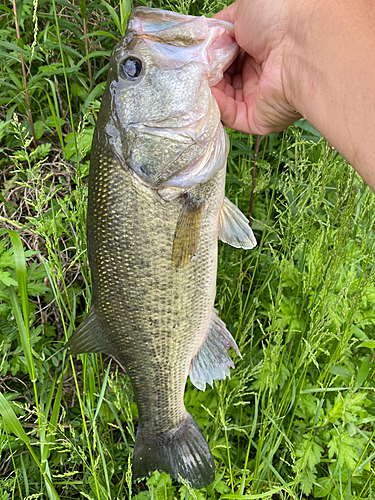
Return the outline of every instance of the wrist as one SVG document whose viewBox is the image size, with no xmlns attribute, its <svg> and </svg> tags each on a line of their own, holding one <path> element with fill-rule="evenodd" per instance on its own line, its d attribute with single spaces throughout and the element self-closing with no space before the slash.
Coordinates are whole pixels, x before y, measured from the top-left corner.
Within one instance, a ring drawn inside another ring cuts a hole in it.
<svg viewBox="0 0 375 500">
<path fill-rule="evenodd" d="M 313 25 L 316 21 L 316 11 L 319 7 L 320 1 L 314 2 L 307 0 L 289 0 L 289 14 L 288 25 L 285 37 L 283 60 L 282 75 L 285 95 L 289 105 L 305 117 L 308 112 L 305 105 L 306 101 L 305 93 L 307 86 L 314 85 L 313 80 L 314 71 L 316 64 L 314 50 L 314 43 L 312 35 Z"/>
<path fill-rule="evenodd" d="M 371 0 L 337 0 L 309 2 L 308 0 L 301 0 L 299 11 L 295 2 L 295 10 L 290 17 L 289 41 L 286 45 L 283 60 L 283 79 L 286 97 L 290 105 L 309 121 L 347 160 L 359 173 L 375 191 L 375 168 L 372 151 L 375 123 L 373 116 L 375 105 L 374 83 L 375 79 L 375 3 Z"/>
</svg>

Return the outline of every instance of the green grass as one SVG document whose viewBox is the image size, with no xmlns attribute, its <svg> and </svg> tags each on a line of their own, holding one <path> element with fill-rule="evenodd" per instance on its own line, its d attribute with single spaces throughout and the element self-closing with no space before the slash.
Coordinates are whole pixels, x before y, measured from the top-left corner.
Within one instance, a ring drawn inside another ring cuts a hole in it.
<svg viewBox="0 0 375 500">
<path fill-rule="evenodd" d="M 89 151 L 112 46 L 124 31 L 130 1 L 15 1 L 16 16 L 10 3 L 0 4 L 0 164 L 0 499 L 26 498 L 153 499 L 252 499 L 372 499 L 375 486 L 375 380 L 374 195 L 346 163 L 303 119 L 284 133 L 260 138 L 252 225 L 259 243 L 254 250 L 245 252 L 220 244 L 216 307 L 240 346 L 243 359 L 238 359 L 230 380 L 221 381 L 203 393 L 187 383 L 186 406 L 197 420 L 210 445 L 218 469 L 215 483 L 196 492 L 156 472 L 147 480 L 131 482 L 131 459 L 138 414 L 128 379 L 114 361 L 105 356 L 84 355 L 74 360 L 61 348 L 89 308 L 90 280 L 86 251 L 85 220 Z M 228 161 L 227 195 L 248 215 L 250 203 L 255 139 L 230 130 L 231 148 Z M 147 2 L 147 6 L 171 8 L 190 14 L 212 13 L 224 5 L 214 2 Z"/>
</svg>

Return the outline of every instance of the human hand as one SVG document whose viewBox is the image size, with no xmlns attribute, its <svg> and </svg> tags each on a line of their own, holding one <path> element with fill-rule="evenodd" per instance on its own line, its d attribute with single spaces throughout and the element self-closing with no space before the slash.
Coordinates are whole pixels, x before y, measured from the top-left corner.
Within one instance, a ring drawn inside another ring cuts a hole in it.
<svg viewBox="0 0 375 500">
<path fill-rule="evenodd" d="M 234 23 L 235 37 L 243 52 L 227 71 L 223 80 L 211 90 L 218 103 L 224 125 L 240 131 L 262 135 L 282 130 L 302 116 L 312 124 L 347 160 L 358 172 L 369 186 L 375 191 L 375 166 L 373 148 L 375 129 L 374 111 L 375 107 L 374 83 L 375 79 L 375 3 L 367 0 L 313 0 L 238 0 L 214 17 Z"/>
<path fill-rule="evenodd" d="M 300 118 L 300 114 L 294 109 L 289 91 L 290 85 L 284 70 L 285 61 L 293 47 L 293 41 L 289 34 L 292 30 L 293 10 L 296 6 L 293 0 L 239 0 L 213 17 L 234 23 L 236 41 L 242 50 L 240 54 L 225 74 L 223 80 L 215 87 L 211 89 L 220 109 L 224 125 L 246 133 L 265 135 L 269 133 L 281 131 Z"/>
</svg>

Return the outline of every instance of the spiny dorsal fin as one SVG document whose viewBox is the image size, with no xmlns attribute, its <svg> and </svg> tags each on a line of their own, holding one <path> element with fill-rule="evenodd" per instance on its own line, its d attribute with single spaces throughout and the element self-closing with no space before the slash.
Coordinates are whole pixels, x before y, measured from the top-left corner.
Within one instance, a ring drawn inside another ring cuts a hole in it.
<svg viewBox="0 0 375 500">
<path fill-rule="evenodd" d="M 182 269 L 187 265 L 198 248 L 201 224 L 205 204 L 204 200 L 197 200 L 192 194 L 185 194 L 185 201 L 181 209 L 177 223 L 174 237 L 172 253 L 172 266 L 178 269 Z"/>
<path fill-rule="evenodd" d="M 218 317 L 216 310 L 213 310 L 212 316 L 208 332 L 198 352 L 192 360 L 189 374 L 191 382 L 199 389 L 204 391 L 207 383 L 213 386 L 213 380 L 223 380 L 226 376 L 230 377 L 230 372 L 229 368 L 234 368 L 233 362 L 228 353 L 230 347 L 235 351 L 237 355 L 241 356 L 235 341 L 230 333 L 227 329 L 224 322 Z"/>
<path fill-rule="evenodd" d="M 224 242 L 229 244 L 234 247 L 248 249 L 254 248 L 257 244 L 255 237 L 249 225 L 249 221 L 241 211 L 231 202 L 225 197 L 221 210 L 219 218 L 219 239 Z"/>
</svg>

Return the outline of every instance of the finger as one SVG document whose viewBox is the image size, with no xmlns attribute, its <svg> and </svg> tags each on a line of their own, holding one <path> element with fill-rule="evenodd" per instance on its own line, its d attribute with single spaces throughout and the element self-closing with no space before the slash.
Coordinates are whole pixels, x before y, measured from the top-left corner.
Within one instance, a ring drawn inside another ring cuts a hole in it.
<svg viewBox="0 0 375 500">
<path fill-rule="evenodd" d="M 233 88 L 237 90 L 238 89 L 242 89 L 243 87 L 243 85 L 242 74 L 237 74 L 232 77 L 232 84 Z"/>
<path fill-rule="evenodd" d="M 242 84 L 244 99 L 250 94 L 255 93 L 259 84 L 261 73 L 261 69 L 259 65 L 255 62 L 254 58 L 248 56 L 244 62 L 242 72 L 242 76 L 243 84 Z"/>
<path fill-rule="evenodd" d="M 234 89 L 238 90 L 242 89 L 244 97 L 255 92 L 258 85 L 260 76 L 259 75 L 260 70 L 259 66 L 252 57 L 248 56 L 247 57 L 242 64 L 241 71 L 234 75 L 233 74 L 231 83 Z M 242 98 L 239 100 L 243 100 Z"/>
<path fill-rule="evenodd" d="M 218 13 L 213 16 L 213 18 L 218 19 L 220 19 L 229 22 L 234 23 L 236 10 L 237 10 L 237 4 L 233 3 Z"/>
<path fill-rule="evenodd" d="M 248 58 L 248 54 L 244 53 L 241 49 L 238 55 L 234 61 L 225 72 L 232 76 L 242 72 L 242 67 L 244 59 L 247 55 Z"/>
<path fill-rule="evenodd" d="M 217 84 L 215 86 L 217 89 L 225 93 L 225 90 L 227 83 L 224 77 L 223 77 L 221 81 Z"/>
<path fill-rule="evenodd" d="M 231 84 L 232 80 L 231 76 L 226 71 L 224 74 L 224 78 L 226 83 Z"/>
<path fill-rule="evenodd" d="M 231 97 L 234 97 L 235 95 L 235 91 L 232 86 L 230 81 L 230 79 L 228 83 L 224 77 L 215 87 L 217 89 L 227 95 Z"/>
<path fill-rule="evenodd" d="M 242 101 L 238 101 L 227 95 L 218 89 L 213 87 L 211 91 L 218 104 L 220 109 L 222 122 L 226 126 L 245 133 L 252 133 L 249 126 L 247 117 L 248 115 L 248 108 L 246 103 Z"/>
<path fill-rule="evenodd" d="M 227 68 L 226 73 L 227 74 L 230 76 L 232 76 L 237 73 L 237 64 L 238 56 L 231 65 Z"/>
<path fill-rule="evenodd" d="M 241 88 L 237 89 L 234 89 L 234 91 L 233 95 L 232 95 L 228 93 L 227 95 L 234 98 L 237 101 L 244 101 L 244 96 L 243 89 Z"/>
<path fill-rule="evenodd" d="M 218 104 L 221 115 L 222 115 L 226 108 L 227 104 L 227 96 L 224 91 L 219 89 L 218 86 L 211 88 L 211 92 L 217 103 Z"/>
</svg>

